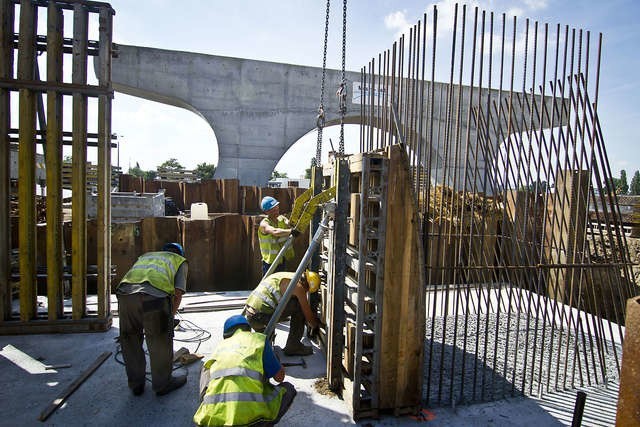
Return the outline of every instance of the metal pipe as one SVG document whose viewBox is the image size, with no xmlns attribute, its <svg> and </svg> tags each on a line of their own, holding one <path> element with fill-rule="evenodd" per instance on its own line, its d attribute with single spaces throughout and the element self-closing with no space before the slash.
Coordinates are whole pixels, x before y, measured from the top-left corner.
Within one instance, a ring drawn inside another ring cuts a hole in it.
<svg viewBox="0 0 640 427">
<path fill-rule="evenodd" d="M 300 278 L 311 258 L 319 246 L 322 239 L 328 227 L 328 222 L 333 218 L 335 211 L 335 203 L 328 203 L 324 205 L 324 216 L 309 246 L 295 272 L 286 290 L 282 296 L 278 305 L 273 313 L 264 333 L 267 336 L 271 336 L 275 329 L 276 325 L 290 298 L 295 286 Z"/>
</svg>

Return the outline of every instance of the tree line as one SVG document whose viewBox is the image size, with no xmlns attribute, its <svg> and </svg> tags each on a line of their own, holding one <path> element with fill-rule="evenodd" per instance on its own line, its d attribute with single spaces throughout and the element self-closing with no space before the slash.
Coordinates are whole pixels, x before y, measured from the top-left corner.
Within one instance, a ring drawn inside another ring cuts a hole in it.
<svg viewBox="0 0 640 427">
<path fill-rule="evenodd" d="M 171 158 L 157 166 L 157 170 L 148 170 L 146 171 L 141 169 L 137 161 L 135 167 L 129 167 L 128 174 L 150 180 L 155 179 L 158 175 L 158 170 L 178 172 L 187 169 L 179 163 L 177 159 Z M 213 179 L 216 168 L 214 164 L 203 163 L 197 165 L 193 172 L 199 179 Z"/>
<path fill-rule="evenodd" d="M 615 190 L 616 194 L 623 195 L 640 195 L 640 171 L 636 170 L 631 180 L 631 184 L 628 184 L 626 171 L 623 169 L 620 173 L 620 178 L 611 177 L 611 185 Z"/>
</svg>

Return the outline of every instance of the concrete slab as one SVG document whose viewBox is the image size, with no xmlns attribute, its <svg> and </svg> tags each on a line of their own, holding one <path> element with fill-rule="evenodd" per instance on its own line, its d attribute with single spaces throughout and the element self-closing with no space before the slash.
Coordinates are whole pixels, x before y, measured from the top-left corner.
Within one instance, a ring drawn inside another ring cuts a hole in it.
<svg viewBox="0 0 640 427">
<path fill-rule="evenodd" d="M 0 379 L 4 387 L 0 388 L 0 426 L 75 426 L 79 425 L 116 426 L 146 425 L 163 426 L 193 425 L 191 419 L 198 406 L 198 386 L 201 361 L 176 370 L 188 373 L 188 382 L 183 388 L 163 397 L 154 396 L 149 383 L 143 396 L 135 397 L 129 391 L 116 340 L 119 332 L 116 316 L 113 327 L 106 333 L 0 336 Z M 431 408 L 427 414 L 432 420 L 420 421 L 407 417 L 383 417 L 378 420 L 361 420 L 358 424 L 352 420 L 345 402 L 338 397 L 321 394 L 315 390 L 314 383 L 325 374 L 326 358 L 316 346 L 313 356 L 306 357 L 307 369 L 297 366 L 287 368 L 287 379 L 297 387 L 298 394 L 291 408 L 279 424 L 285 426 L 328 426 L 351 425 L 374 426 L 406 426 L 420 424 L 432 426 L 532 426 L 570 425 L 576 391 L 556 394 L 542 400 L 517 398 L 458 408 Z M 222 336 L 222 324 L 227 317 L 240 312 L 235 303 L 244 294 L 234 293 L 187 294 L 182 304 L 189 307 L 204 306 L 207 311 L 180 313 L 181 327 L 176 333 L 175 350 L 185 346 L 191 353 L 209 354 Z M 610 425 L 614 424 L 617 389 L 614 385 L 606 389 L 589 389 L 584 415 L 589 425 Z M 38 421 L 39 414 L 74 381 L 106 350 L 113 353 L 45 422 Z M 287 324 L 279 325 L 276 335 L 276 346 L 285 346 Z M 70 368 L 44 369 L 45 365 L 71 364 Z M 299 361 L 283 356 L 283 361 Z"/>
</svg>

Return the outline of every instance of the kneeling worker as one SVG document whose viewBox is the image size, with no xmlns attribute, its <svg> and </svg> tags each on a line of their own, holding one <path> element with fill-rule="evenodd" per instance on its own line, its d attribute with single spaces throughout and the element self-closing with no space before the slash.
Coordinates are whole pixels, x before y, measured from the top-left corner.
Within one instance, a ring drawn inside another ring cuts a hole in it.
<svg viewBox="0 0 640 427">
<path fill-rule="evenodd" d="M 159 252 L 150 252 L 142 254 L 116 287 L 120 324 L 120 341 L 128 379 L 128 384 L 134 395 L 141 395 L 144 391 L 146 379 L 146 361 L 142 338 L 146 339 L 151 368 L 152 386 L 157 395 L 164 395 L 184 385 L 187 380 L 186 375 L 173 376 L 173 320 L 181 301 L 182 296 L 186 289 L 187 271 L 187 264 L 182 246 L 177 243 L 166 243 Z"/>
<path fill-rule="evenodd" d="M 311 337 L 316 334 L 320 323 L 311 309 L 307 296 L 307 292 L 313 293 L 317 291 L 320 285 L 320 278 L 318 274 L 307 270 L 300 278 L 294 289 L 290 299 L 281 315 L 281 320 L 291 316 L 289 335 L 283 352 L 289 356 L 305 356 L 313 353 L 312 347 L 302 344 L 301 340 L 304 333 L 305 318 L 309 325 Z M 243 313 L 254 330 L 261 332 L 265 330 L 276 308 L 294 275 L 294 272 L 278 272 L 265 277 L 247 299 Z"/>
<path fill-rule="evenodd" d="M 200 385 L 202 402 L 193 418 L 196 424 L 202 426 L 234 426 L 239 425 L 264 426 L 276 424 L 287 411 L 296 395 L 296 391 L 292 384 L 284 382 L 285 372 L 275 355 L 270 343 L 264 334 L 252 332 L 248 322 L 242 315 L 233 315 L 225 321 L 223 332 L 224 340 L 218 344 L 210 359 L 204 362 Z M 273 386 L 268 379 L 273 377 L 280 385 Z"/>
</svg>

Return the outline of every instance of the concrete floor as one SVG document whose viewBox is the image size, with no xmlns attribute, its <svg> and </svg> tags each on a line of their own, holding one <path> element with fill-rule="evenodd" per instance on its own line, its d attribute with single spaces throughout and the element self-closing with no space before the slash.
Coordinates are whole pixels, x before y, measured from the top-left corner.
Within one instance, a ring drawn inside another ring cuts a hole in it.
<svg viewBox="0 0 640 427">
<path fill-rule="evenodd" d="M 112 328 L 105 333 L 0 336 L 0 379 L 3 386 L 0 390 L 0 426 L 75 426 L 86 425 L 109 426 L 189 426 L 198 405 L 198 386 L 201 361 L 176 370 L 188 373 L 188 382 L 183 388 L 163 397 L 154 396 L 149 383 L 143 396 L 134 397 L 127 387 L 126 376 L 115 339 L 119 334 L 117 315 Z M 378 420 L 363 420 L 354 424 L 345 402 L 338 397 L 319 394 L 313 387 L 317 379 L 324 377 L 326 359 L 317 346 L 314 355 L 306 357 L 307 367 L 287 367 L 287 379 L 297 387 L 298 394 L 289 411 L 280 422 L 284 426 L 328 426 L 351 425 L 374 426 L 400 426 L 422 424 L 433 426 L 541 426 L 570 425 L 576 391 L 547 396 L 543 399 L 516 398 L 458 408 L 429 408 L 430 421 L 420 421 L 407 417 L 383 417 Z M 220 294 L 186 294 L 181 307 L 190 308 L 179 315 L 183 329 L 176 332 L 175 351 L 184 346 L 192 353 L 209 354 L 221 337 L 222 324 L 229 315 L 240 313 L 239 309 L 221 309 L 227 299 L 231 305 L 238 302 L 239 293 Z M 617 394 L 617 383 L 605 388 L 589 388 L 583 425 L 614 425 Z M 39 415 L 105 351 L 113 353 L 44 423 L 38 420 Z M 287 324 L 278 326 L 276 346 L 285 346 Z M 69 368 L 46 370 L 44 365 L 71 364 Z M 195 307 L 207 307 L 207 311 L 190 311 Z M 300 359 L 283 357 L 283 361 L 298 361 Z M 189 329 L 200 327 L 205 333 Z M 201 342 L 209 333 L 212 337 Z"/>
</svg>

